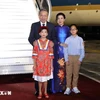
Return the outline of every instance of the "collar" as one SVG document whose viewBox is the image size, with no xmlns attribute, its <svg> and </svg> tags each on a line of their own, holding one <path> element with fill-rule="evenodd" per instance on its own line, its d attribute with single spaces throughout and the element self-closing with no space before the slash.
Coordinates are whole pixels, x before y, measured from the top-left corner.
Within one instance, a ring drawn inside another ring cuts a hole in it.
<svg viewBox="0 0 100 100">
<path fill-rule="evenodd" d="M 41 21 L 40 23 L 41 27 L 44 23 L 45 25 L 46 26 L 47 26 L 47 22 L 43 23 Z"/>
<path fill-rule="evenodd" d="M 75 36 L 71 35 L 72 38 L 77 38 L 79 36 L 77 35 Z"/>
<path fill-rule="evenodd" d="M 58 24 L 59 28 L 60 27 L 66 26 L 63 24 L 62 26 Z"/>
</svg>

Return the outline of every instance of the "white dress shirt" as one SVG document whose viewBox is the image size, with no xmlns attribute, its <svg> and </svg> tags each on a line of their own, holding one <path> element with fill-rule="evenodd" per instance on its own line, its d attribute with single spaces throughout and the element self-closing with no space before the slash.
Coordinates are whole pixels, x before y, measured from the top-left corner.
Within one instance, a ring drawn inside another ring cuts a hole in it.
<svg viewBox="0 0 100 100">
<path fill-rule="evenodd" d="M 76 37 L 75 37 L 71 35 L 71 36 L 66 39 L 65 44 L 69 45 L 67 46 L 69 47 L 64 48 L 64 53 L 65 61 L 68 61 L 68 55 L 79 55 L 80 56 L 79 61 L 82 61 L 85 55 L 84 47 L 84 43 L 82 38 L 77 35 Z"/>
<path fill-rule="evenodd" d="M 47 22 L 43 23 L 41 21 L 40 23 L 42 27 L 44 23 L 44 27 L 45 26 L 47 26 Z"/>
</svg>

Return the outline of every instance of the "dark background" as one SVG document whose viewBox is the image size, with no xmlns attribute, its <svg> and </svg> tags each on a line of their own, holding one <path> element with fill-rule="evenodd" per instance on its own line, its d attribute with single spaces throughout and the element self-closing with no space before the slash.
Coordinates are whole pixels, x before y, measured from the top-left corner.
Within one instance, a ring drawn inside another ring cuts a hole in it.
<svg viewBox="0 0 100 100">
<path fill-rule="evenodd" d="M 79 33 L 78 31 L 79 36 L 80 36 L 85 40 L 100 40 L 100 26 L 80 26 L 78 27 Z"/>
<path fill-rule="evenodd" d="M 100 0 L 51 0 L 52 7 L 53 6 L 62 6 L 66 5 L 64 6 L 69 5 L 76 5 L 78 3 L 80 5 L 86 5 L 90 2 L 92 4 L 100 4 Z"/>
</svg>

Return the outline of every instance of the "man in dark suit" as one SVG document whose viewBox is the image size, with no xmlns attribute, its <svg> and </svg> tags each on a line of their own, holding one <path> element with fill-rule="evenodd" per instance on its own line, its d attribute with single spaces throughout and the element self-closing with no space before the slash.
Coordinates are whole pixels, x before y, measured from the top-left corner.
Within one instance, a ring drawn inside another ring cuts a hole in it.
<svg viewBox="0 0 100 100">
<path fill-rule="evenodd" d="M 33 46 L 33 42 L 38 39 L 40 38 L 39 33 L 38 32 L 40 27 L 43 26 L 47 26 L 49 31 L 47 38 L 55 43 L 56 43 L 56 37 L 55 32 L 55 28 L 53 24 L 47 21 L 48 17 L 48 13 L 46 9 L 41 9 L 39 13 L 39 17 L 40 21 L 32 24 L 30 34 L 28 39 L 31 45 Z M 52 80 L 48 81 L 48 92 L 51 92 L 51 81 Z M 34 94 L 38 94 L 38 84 L 35 80 L 35 85 L 36 93 Z"/>
</svg>

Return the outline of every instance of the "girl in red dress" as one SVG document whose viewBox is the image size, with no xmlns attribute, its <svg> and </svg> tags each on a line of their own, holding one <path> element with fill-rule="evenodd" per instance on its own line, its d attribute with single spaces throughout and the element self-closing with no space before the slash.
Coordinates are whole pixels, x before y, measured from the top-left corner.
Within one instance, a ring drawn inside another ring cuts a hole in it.
<svg viewBox="0 0 100 100">
<path fill-rule="evenodd" d="M 32 57 L 34 59 L 34 63 L 33 70 L 34 71 L 33 76 L 34 80 L 38 81 L 39 87 L 39 94 L 38 99 L 41 99 L 42 97 L 42 85 L 44 85 L 44 94 L 45 98 L 49 98 L 48 94 L 47 93 L 47 81 L 53 78 L 53 74 L 52 70 L 53 72 L 52 59 L 54 58 L 53 53 L 53 45 L 54 45 L 52 41 L 51 41 L 46 38 L 48 34 L 48 28 L 43 26 L 44 27 L 40 27 L 39 34 L 41 36 L 40 39 L 36 40 L 33 44 L 34 45 Z"/>
</svg>

